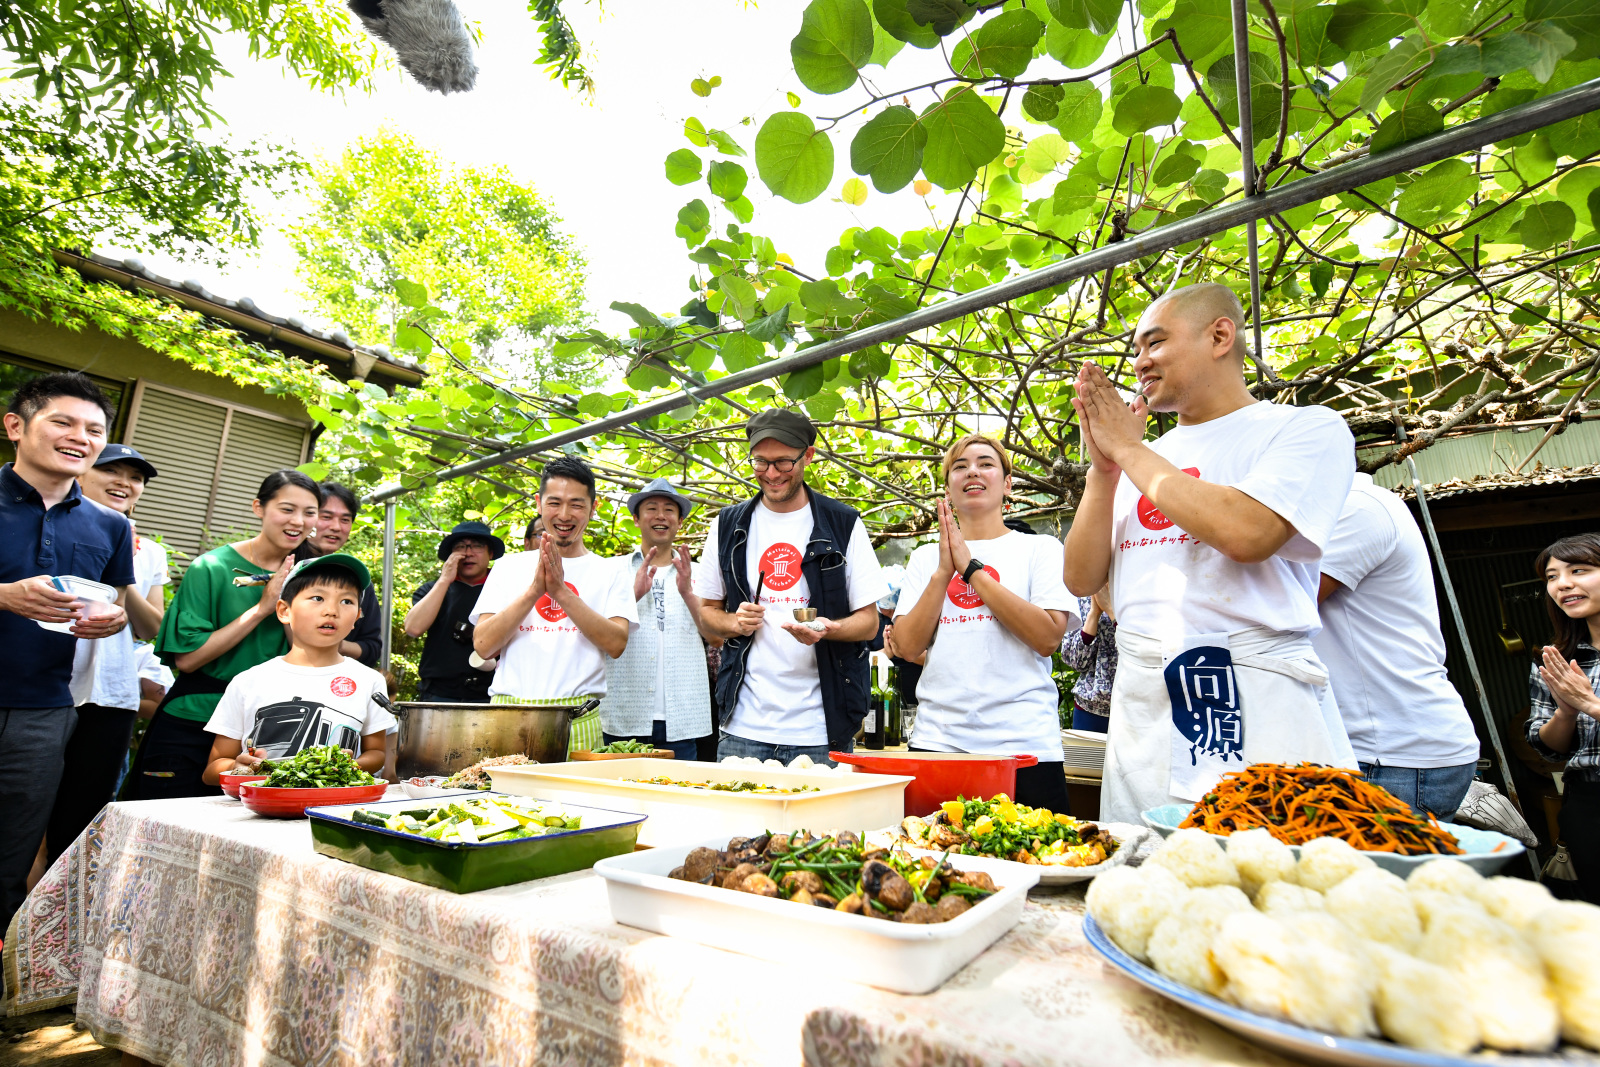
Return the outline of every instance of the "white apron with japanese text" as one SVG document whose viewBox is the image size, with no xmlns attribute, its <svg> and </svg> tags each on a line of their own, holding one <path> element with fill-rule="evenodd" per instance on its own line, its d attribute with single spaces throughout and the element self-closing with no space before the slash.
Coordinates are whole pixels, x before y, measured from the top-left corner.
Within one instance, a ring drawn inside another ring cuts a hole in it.
<svg viewBox="0 0 1600 1067">
<path fill-rule="evenodd" d="M 1195 647 L 1193 639 L 1180 639 L 1167 646 L 1157 639 L 1119 626 L 1117 637 L 1119 660 L 1113 691 L 1100 816 L 1103 821 L 1139 823 L 1142 812 L 1167 803 L 1193 804 L 1228 770 L 1240 769 L 1254 762 L 1296 763 L 1305 761 L 1356 768 L 1356 763 L 1323 668 L 1305 634 L 1252 629 L 1227 633 L 1226 650 L 1231 653 L 1231 672 L 1208 672 L 1198 692 L 1220 698 L 1212 708 L 1209 734 L 1202 728 L 1192 764 L 1175 777 L 1173 769 L 1189 763 L 1191 745 L 1180 741 L 1167 674 L 1168 663 L 1180 662 L 1183 649 Z M 1236 731 L 1242 742 L 1237 752 L 1229 741 Z M 1226 712 L 1235 710 L 1240 718 L 1231 721 Z"/>
</svg>

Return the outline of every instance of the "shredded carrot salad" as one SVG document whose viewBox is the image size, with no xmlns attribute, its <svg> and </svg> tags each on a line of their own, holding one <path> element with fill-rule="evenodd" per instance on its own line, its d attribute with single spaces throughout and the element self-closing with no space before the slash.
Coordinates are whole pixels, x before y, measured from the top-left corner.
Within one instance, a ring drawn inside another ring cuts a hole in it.
<svg viewBox="0 0 1600 1067">
<path fill-rule="evenodd" d="M 1185 828 L 1198 828 L 1221 836 L 1262 826 L 1286 845 L 1301 845 L 1316 837 L 1340 837 L 1357 849 L 1410 855 L 1431 854 L 1457 855 L 1464 851 L 1432 815 L 1423 820 L 1391 793 L 1365 780 L 1357 771 L 1308 763 L 1298 765 L 1260 764 L 1225 774 L 1214 790 L 1202 798 L 1180 825 Z"/>
</svg>

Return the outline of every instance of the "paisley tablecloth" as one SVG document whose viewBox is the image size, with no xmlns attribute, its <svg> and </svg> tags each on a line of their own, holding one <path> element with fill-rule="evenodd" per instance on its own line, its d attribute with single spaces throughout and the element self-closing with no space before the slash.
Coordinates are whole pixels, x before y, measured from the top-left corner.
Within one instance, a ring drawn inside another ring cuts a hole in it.
<svg viewBox="0 0 1600 1067">
<path fill-rule="evenodd" d="M 830 978 L 620 926 L 610 920 L 603 883 L 588 871 L 460 897 L 314 854 L 305 822 L 258 819 L 229 799 L 116 803 L 51 870 L 12 925 L 5 949 L 9 1010 L 32 1011 L 77 996 L 77 1018 L 102 1043 L 172 1067 L 331 1065 L 715 1064 L 936 1065 L 1281 1065 L 1286 1062 L 1129 983 L 1106 968 L 1081 935 L 1082 891 L 1034 891 L 1019 926 L 932 995 L 907 997 L 851 983 L 849 958 L 822 961 L 840 977 Z"/>
</svg>

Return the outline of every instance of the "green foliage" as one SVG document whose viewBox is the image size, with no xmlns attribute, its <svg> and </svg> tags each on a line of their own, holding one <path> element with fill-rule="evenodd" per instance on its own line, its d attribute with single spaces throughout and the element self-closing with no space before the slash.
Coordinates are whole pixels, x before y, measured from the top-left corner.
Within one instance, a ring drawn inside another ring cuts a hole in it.
<svg viewBox="0 0 1600 1067">
<path fill-rule="evenodd" d="M 828 187 L 833 173 L 833 146 L 826 133 L 817 130 L 810 118 L 797 112 L 779 112 L 769 117 L 758 132 L 755 143 L 755 157 L 760 177 L 772 192 L 797 204 L 812 200 Z"/>
</svg>

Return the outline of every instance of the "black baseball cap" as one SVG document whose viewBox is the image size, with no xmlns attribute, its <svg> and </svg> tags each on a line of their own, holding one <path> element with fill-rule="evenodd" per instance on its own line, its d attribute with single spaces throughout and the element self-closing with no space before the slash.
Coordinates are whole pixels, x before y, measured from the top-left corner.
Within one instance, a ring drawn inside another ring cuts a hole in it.
<svg viewBox="0 0 1600 1067">
<path fill-rule="evenodd" d="M 92 466 L 101 467 L 121 462 L 128 463 L 141 471 L 147 482 L 157 476 L 157 469 L 136 450 L 125 444 L 106 444 Z"/>
<path fill-rule="evenodd" d="M 805 449 L 814 445 L 817 435 L 815 427 L 809 419 L 795 412 L 784 409 L 771 409 L 761 412 L 750 419 L 746 427 L 747 442 L 752 446 L 767 438 L 772 438 L 796 448 Z"/>
</svg>

